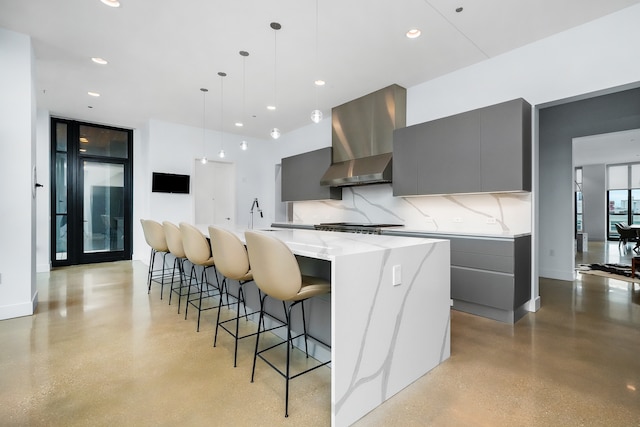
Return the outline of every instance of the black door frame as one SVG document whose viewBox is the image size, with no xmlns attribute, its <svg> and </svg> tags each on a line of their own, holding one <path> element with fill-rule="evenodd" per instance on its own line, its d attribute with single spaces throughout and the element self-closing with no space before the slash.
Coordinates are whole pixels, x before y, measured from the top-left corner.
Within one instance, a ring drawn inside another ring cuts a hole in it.
<svg viewBox="0 0 640 427">
<path fill-rule="evenodd" d="M 51 225 L 50 242 L 52 267 L 123 260 L 131 260 L 132 254 L 133 182 L 133 130 L 121 128 L 52 117 L 51 124 L 51 189 L 50 197 L 52 201 L 56 201 L 56 123 L 62 123 L 67 124 L 67 260 L 56 260 L 56 234 L 57 230 L 56 221 L 56 203 L 51 203 Z M 84 161 L 102 163 L 121 164 L 124 168 L 124 222 L 123 227 L 124 244 L 122 250 L 105 252 L 84 253 L 83 194 L 83 179 L 82 170 Z M 127 158 L 121 158 L 82 154 L 80 150 L 79 132 L 80 126 L 88 126 L 119 131 L 127 133 Z"/>
</svg>

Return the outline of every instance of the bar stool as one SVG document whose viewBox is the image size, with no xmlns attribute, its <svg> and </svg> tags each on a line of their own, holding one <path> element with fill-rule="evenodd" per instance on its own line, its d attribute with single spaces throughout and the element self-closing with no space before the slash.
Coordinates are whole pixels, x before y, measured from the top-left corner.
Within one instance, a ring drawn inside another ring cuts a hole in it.
<svg viewBox="0 0 640 427">
<path fill-rule="evenodd" d="M 238 281 L 239 285 L 237 299 L 236 314 L 234 318 L 228 319 L 221 322 L 220 318 L 222 303 L 222 298 L 220 301 L 217 317 L 214 339 L 214 348 L 216 345 L 219 326 L 231 335 L 235 339 L 234 356 L 234 367 L 237 367 L 237 360 L 238 340 L 256 335 L 257 332 L 239 336 L 240 304 L 245 304 L 244 290 L 244 285 L 249 282 L 253 281 L 253 277 L 250 267 L 246 248 L 242 242 L 234 233 L 219 227 L 209 226 L 209 232 L 213 257 L 218 271 L 223 275 L 223 284 L 227 279 Z M 226 323 L 235 321 L 235 331 L 231 330 L 225 326 Z M 244 307 L 245 314 L 244 318 L 257 312 L 247 314 L 246 305 Z M 229 288 L 227 283 L 226 288 L 228 293 Z"/>
<path fill-rule="evenodd" d="M 294 339 L 304 335 L 306 357 L 308 357 L 306 322 L 304 312 L 304 301 L 315 296 L 329 293 L 331 289 L 330 282 L 320 278 L 302 275 L 297 261 L 294 255 L 284 242 L 274 237 L 260 232 L 246 231 L 245 234 L 249 259 L 255 282 L 264 295 L 260 300 L 260 318 L 258 324 L 262 323 L 265 312 L 265 298 L 268 296 L 288 303 L 288 312 L 286 318 L 286 322 L 282 327 L 287 326 L 287 340 L 263 349 L 259 351 L 260 328 L 256 337 L 256 342 L 252 372 L 251 383 L 254 379 L 256 363 L 258 356 L 285 378 L 285 417 L 288 417 L 289 381 L 303 374 L 330 363 L 330 360 L 293 375 L 290 371 L 290 354 Z M 264 353 L 283 344 L 287 345 L 285 373 L 271 362 L 265 358 Z M 304 332 L 292 338 L 291 323 L 291 309 L 299 303 L 301 307 Z"/>
<path fill-rule="evenodd" d="M 162 225 L 156 221 L 140 219 L 146 242 L 151 248 L 151 253 L 148 272 L 148 293 L 150 293 L 152 280 L 161 283 L 161 300 L 163 297 L 163 291 L 165 276 L 165 260 L 166 256 L 169 251 L 165 236 L 164 230 Z M 155 258 L 158 253 L 162 254 L 162 269 L 154 270 Z"/>
<path fill-rule="evenodd" d="M 179 297 L 178 310 L 178 314 L 180 309 L 181 299 L 183 295 L 183 288 L 186 281 L 186 275 L 184 269 L 184 263 L 187 259 L 182 240 L 182 235 L 178 226 L 168 221 L 163 221 L 163 227 L 167 243 L 170 253 L 174 256 L 174 260 L 172 273 L 172 277 L 170 289 L 169 306 L 171 303 L 173 293 L 177 293 Z M 176 266 L 178 268 L 179 278 L 179 289 L 174 288 Z"/>
<path fill-rule="evenodd" d="M 189 278 L 189 288 L 185 310 L 185 320 L 187 317 L 189 305 L 191 305 L 198 310 L 197 330 L 199 333 L 200 320 L 202 311 L 217 308 L 215 305 L 207 307 L 202 307 L 204 289 L 207 288 L 207 298 L 217 296 L 222 297 L 223 289 L 220 285 L 215 267 L 214 257 L 211 254 L 210 246 L 205 236 L 195 227 L 181 221 L 180 226 L 184 250 L 187 258 L 192 265 Z M 207 270 L 213 267 L 217 286 L 215 287 L 217 294 L 211 295 L 208 288 L 210 284 L 208 280 Z M 192 299 L 191 286 L 194 276 L 199 290 L 198 297 Z M 199 284 L 196 269 L 197 265 L 202 268 Z"/>
</svg>

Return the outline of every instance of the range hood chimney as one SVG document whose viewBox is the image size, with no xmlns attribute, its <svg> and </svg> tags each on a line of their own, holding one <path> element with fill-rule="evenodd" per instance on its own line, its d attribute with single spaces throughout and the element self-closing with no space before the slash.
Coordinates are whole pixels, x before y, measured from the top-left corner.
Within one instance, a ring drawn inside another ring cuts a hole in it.
<svg viewBox="0 0 640 427">
<path fill-rule="evenodd" d="M 332 109 L 332 164 L 321 179 L 320 185 L 337 187 L 391 182 L 392 166 L 393 130 L 406 127 L 406 89 L 395 84 L 341 105 Z"/>
</svg>

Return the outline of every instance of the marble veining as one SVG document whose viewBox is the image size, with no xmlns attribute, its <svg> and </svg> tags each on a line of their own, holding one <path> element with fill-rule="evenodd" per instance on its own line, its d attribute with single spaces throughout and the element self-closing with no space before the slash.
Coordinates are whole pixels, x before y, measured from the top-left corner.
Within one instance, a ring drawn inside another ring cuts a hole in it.
<svg viewBox="0 0 640 427">
<path fill-rule="evenodd" d="M 436 246 L 431 246 L 428 251 L 422 259 L 406 290 L 402 302 L 395 311 L 394 328 L 392 339 L 387 346 L 386 355 L 383 361 L 375 372 L 366 376 L 361 373 L 362 361 L 364 356 L 365 342 L 368 339 L 375 339 L 375 331 L 370 331 L 371 320 L 376 309 L 379 308 L 378 304 L 384 304 L 385 302 L 378 302 L 378 296 L 382 283 L 382 271 L 387 266 L 387 262 L 389 258 L 389 251 L 385 251 L 382 264 L 380 270 L 380 279 L 377 284 L 373 302 L 368 314 L 368 318 L 361 341 L 361 345 L 355 369 L 354 369 L 348 389 L 344 395 L 340 397 L 336 403 L 336 410 L 338 413 L 344 403 L 359 386 L 370 381 L 381 374 L 383 378 L 380 389 L 380 402 L 386 400 L 389 396 L 387 388 L 395 346 L 401 324 L 403 320 L 404 307 L 411 292 L 426 260 L 430 257 Z M 440 361 L 444 360 L 446 341 L 446 337 L 442 340 L 440 355 Z M 442 334 L 446 334 L 446 329 Z"/>
<path fill-rule="evenodd" d="M 391 184 L 378 184 L 343 188 L 343 201 L 334 200 L 295 202 L 293 206 L 293 222 L 312 224 L 341 221 L 383 223 L 400 223 L 409 228 L 419 230 L 458 233 L 501 234 L 523 234 L 531 232 L 531 193 L 492 193 L 405 197 L 393 197 Z"/>
<path fill-rule="evenodd" d="M 415 239 L 415 243 L 392 236 L 357 235 L 326 232 L 330 234 L 346 234 L 345 239 L 361 240 L 368 249 L 335 256 L 332 261 L 332 372 L 332 401 L 334 406 L 335 426 L 349 425 L 438 365 L 450 355 L 449 303 L 450 299 L 450 268 L 449 241 L 436 239 Z M 397 286 L 393 280 L 394 267 L 401 268 L 403 278 Z M 371 250 L 375 241 L 379 250 Z"/>
</svg>

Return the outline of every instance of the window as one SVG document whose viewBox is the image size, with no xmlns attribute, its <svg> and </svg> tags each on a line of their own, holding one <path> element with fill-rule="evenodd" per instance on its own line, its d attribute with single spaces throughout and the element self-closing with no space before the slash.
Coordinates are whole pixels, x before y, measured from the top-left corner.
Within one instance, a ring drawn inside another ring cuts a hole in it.
<svg viewBox="0 0 640 427">
<path fill-rule="evenodd" d="M 583 224 L 583 213 L 582 190 L 582 168 L 575 168 L 574 175 L 574 192 L 575 214 L 575 221 L 574 221 L 576 234 L 584 231 Z"/>
<path fill-rule="evenodd" d="M 615 226 L 616 223 L 631 224 L 640 223 L 640 163 L 633 164 L 613 165 L 607 166 L 607 195 L 608 211 L 607 215 L 608 233 L 608 239 L 613 240 L 620 238 Z"/>
</svg>

